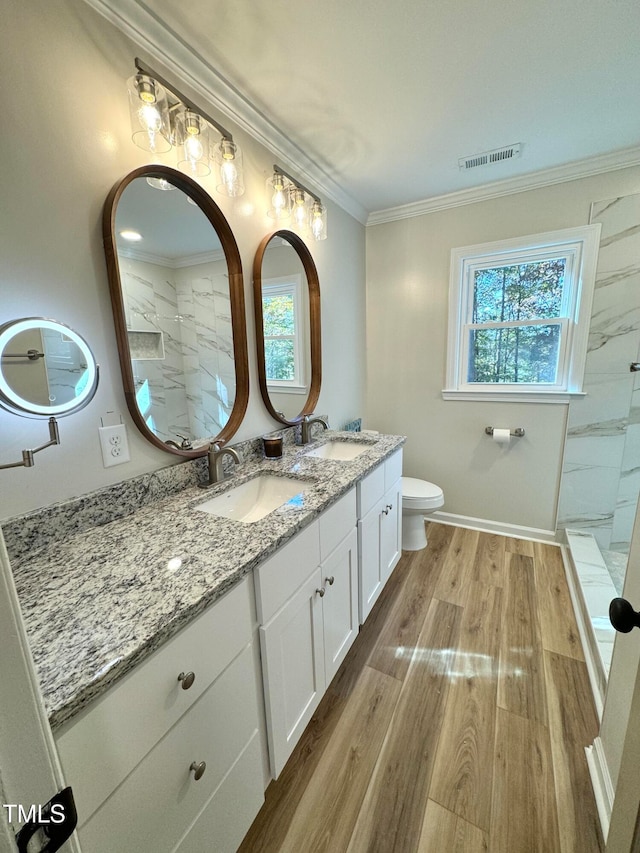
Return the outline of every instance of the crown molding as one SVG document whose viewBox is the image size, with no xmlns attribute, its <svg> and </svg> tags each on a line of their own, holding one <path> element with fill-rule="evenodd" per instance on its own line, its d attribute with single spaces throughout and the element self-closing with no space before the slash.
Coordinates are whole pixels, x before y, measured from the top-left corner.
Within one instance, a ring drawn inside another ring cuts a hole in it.
<svg viewBox="0 0 640 853">
<path fill-rule="evenodd" d="M 133 260 L 152 264 L 172 269 L 178 269 L 187 268 L 198 265 L 225 260 L 225 255 L 222 249 L 181 257 L 177 259 L 154 254 L 136 249 L 127 247 L 118 250 L 119 256 Z"/>
<path fill-rule="evenodd" d="M 275 159 L 287 164 L 303 182 L 308 182 L 318 189 L 318 193 L 330 199 L 362 224 L 367 223 L 367 209 L 353 198 L 321 167 L 296 145 L 239 90 L 139 0 L 85 0 L 85 2 L 124 33 L 151 58 L 161 63 L 177 81 L 184 82 L 196 93 L 272 153 Z"/>
<path fill-rule="evenodd" d="M 381 224 L 431 213 L 547 186 L 633 166 L 640 165 L 640 145 L 603 155 L 527 174 L 509 179 L 455 192 L 433 197 L 417 202 L 372 212 L 366 222 L 367 226 Z"/>
</svg>

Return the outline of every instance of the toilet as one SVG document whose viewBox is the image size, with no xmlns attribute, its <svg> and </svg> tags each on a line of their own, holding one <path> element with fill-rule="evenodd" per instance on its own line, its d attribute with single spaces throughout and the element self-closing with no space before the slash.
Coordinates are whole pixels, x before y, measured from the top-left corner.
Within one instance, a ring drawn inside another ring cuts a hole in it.
<svg viewBox="0 0 640 853">
<path fill-rule="evenodd" d="M 427 541 L 425 526 L 425 516 L 433 512 L 444 504 L 444 497 L 442 489 L 431 482 L 409 477 L 402 477 L 402 550 L 420 550 L 426 547 Z"/>
</svg>

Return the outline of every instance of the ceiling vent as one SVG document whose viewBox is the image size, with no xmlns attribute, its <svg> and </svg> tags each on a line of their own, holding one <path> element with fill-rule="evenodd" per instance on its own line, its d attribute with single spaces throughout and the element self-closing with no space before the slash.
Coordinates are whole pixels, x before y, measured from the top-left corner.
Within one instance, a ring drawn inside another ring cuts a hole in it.
<svg viewBox="0 0 640 853">
<path fill-rule="evenodd" d="M 490 165 L 509 160 L 519 158 L 521 155 L 522 143 L 517 143 L 497 149 L 461 158 L 458 161 L 460 170 L 467 170 L 482 166 Z"/>
</svg>

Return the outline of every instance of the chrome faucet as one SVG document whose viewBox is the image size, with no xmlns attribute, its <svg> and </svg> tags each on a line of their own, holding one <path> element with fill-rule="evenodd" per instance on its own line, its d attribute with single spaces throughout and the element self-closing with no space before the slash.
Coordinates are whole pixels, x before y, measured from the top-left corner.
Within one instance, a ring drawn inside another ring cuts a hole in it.
<svg viewBox="0 0 640 853">
<path fill-rule="evenodd" d="M 212 485 L 225 479 L 223 468 L 223 458 L 226 453 L 240 466 L 241 460 L 236 450 L 230 447 L 223 447 L 218 443 L 214 442 L 209 446 L 208 455 L 209 478 L 207 485 Z"/>
<path fill-rule="evenodd" d="M 301 444 L 308 444 L 311 440 L 311 427 L 315 424 L 320 424 L 325 430 L 329 429 L 329 425 L 327 421 L 319 417 L 314 417 L 311 415 L 305 415 L 301 423 Z"/>
<path fill-rule="evenodd" d="M 182 439 L 181 443 L 179 444 L 175 441 L 171 439 L 165 440 L 165 444 L 166 444 L 177 449 L 186 450 L 192 450 L 193 446 L 191 441 L 188 437 L 178 433 L 175 434 Z"/>
</svg>

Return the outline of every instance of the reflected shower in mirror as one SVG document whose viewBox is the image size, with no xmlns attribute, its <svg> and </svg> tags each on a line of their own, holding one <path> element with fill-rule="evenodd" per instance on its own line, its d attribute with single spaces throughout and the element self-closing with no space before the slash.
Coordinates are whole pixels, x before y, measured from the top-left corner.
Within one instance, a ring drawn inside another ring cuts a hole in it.
<svg viewBox="0 0 640 853">
<path fill-rule="evenodd" d="M 246 407 L 246 352 L 241 269 L 238 251 L 226 221 L 213 201 L 191 180 L 164 167 L 150 167 L 126 181 L 108 214 L 111 237 L 117 253 L 117 264 L 110 266 L 112 294 L 125 387 L 131 384 L 127 399 L 136 423 L 155 444 L 166 449 L 189 452 L 213 439 L 226 440 L 237 428 Z"/>
<path fill-rule="evenodd" d="M 282 423 L 291 424 L 313 411 L 320 388 L 320 317 L 318 277 L 314 263 L 305 244 L 296 234 L 286 231 L 279 231 L 264 239 L 257 253 L 254 268 L 254 289 L 260 382 L 264 400 L 271 414 Z"/>
</svg>

